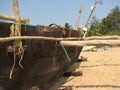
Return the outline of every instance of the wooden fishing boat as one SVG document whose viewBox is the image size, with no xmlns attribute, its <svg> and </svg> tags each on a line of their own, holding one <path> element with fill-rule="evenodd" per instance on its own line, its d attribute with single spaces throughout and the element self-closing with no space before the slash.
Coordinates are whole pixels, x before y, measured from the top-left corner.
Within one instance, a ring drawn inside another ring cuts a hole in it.
<svg viewBox="0 0 120 90">
<path fill-rule="evenodd" d="M 1 42 L 0 45 L 0 87 L 6 90 L 30 90 L 33 86 L 37 86 L 40 90 L 49 90 L 49 88 L 53 85 L 55 81 L 59 79 L 68 68 L 75 62 L 79 55 L 81 51 L 82 47 L 72 46 L 65 46 L 66 52 L 63 50 L 63 48 L 59 42 L 60 41 L 52 40 L 34 40 L 31 39 L 27 40 L 22 40 L 23 46 L 26 46 L 25 49 L 24 55 L 21 62 L 23 68 L 22 70 L 18 64 L 18 62 L 16 59 L 16 65 L 13 71 L 13 75 L 11 80 L 9 77 L 10 77 L 10 71 L 13 64 L 14 64 L 13 55 L 9 54 L 9 52 L 7 51 L 7 47 L 14 41 L 5 42 Z M 43 26 L 39 25 L 35 26 L 26 25 L 22 25 L 21 30 L 22 36 L 37 36 L 54 37 L 58 38 L 59 37 L 63 38 L 64 37 L 80 37 L 79 31 L 75 30 L 69 30 L 65 31 L 68 33 L 64 34 L 63 31 L 63 29 L 56 27 Z M 1 38 L 10 36 L 10 27 L 12 23 L 10 23 L 0 22 L 0 36 Z M 68 56 L 67 58 L 65 52 L 69 57 L 68 59 Z"/>
<path fill-rule="evenodd" d="M 84 45 L 92 45 L 88 42 L 80 42 L 81 39 L 84 39 L 85 36 L 87 32 L 86 30 L 83 34 L 82 29 L 80 31 L 78 28 L 81 15 L 82 11 L 82 6 L 80 9 L 77 22 L 76 25 L 76 30 L 70 30 L 66 28 L 56 25 L 54 26 L 56 27 L 49 27 L 55 24 L 51 24 L 50 26 L 46 26 L 36 25 L 38 26 L 25 25 L 30 21 L 27 19 L 22 19 L 20 15 L 18 4 L 18 0 L 13 0 L 13 2 L 14 10 L 11 10 L 12 17 L 0 14 L 0 19 L 12 21 L 13 23 L 0 22 L 0 89 L 11 90 L 35 90 L 31 87 L 36 87 L 40 90 L 49 90 L 49 89 L 55 82 L 57 80 L 62 76 L 64 72 L 66 72 L 69 67 L 77 60 Z M 86 27 L 88 27 L 88 23 L 98 1 L 97 0 L 94 4 L 89 17 L 85 26 Z M 65 42 L 63 41 L 65 41 L 67 37 L 71 37 L 74 39 L 69 39 Z M 70 40 L 75 40 L 77 36 L 77 41 L 68 41 Z M 95 44 L 96 46 L 96 43 L 92 42 L 93 46 Z M 23 23 L 25 24 L 20 24 Z"/>
</svg>

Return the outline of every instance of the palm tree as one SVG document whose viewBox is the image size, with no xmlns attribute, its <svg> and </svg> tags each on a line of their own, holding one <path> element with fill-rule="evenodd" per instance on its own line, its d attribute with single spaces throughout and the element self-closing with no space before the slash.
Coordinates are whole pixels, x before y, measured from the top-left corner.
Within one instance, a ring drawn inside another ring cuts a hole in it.
<svg viewBox="0 0 120 90">
<path fill-rule="evenodd" d="M 66 29 L 72 29 L 72 26 L 68 23 L 66 22 L 64 26 Z"/>
</svg>

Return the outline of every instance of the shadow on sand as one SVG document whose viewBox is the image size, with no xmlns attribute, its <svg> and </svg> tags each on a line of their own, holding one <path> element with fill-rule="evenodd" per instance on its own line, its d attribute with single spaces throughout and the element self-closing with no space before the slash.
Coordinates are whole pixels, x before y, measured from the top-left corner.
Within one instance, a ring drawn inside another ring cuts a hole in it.
<svg viewBox="0 0 120 90">
<path fill-rule="evenodd" d="M 70 78 L 68 77 L 62 77 L 49 89 L 52 90 L 57 90 L 61 87 L 62 87 L 64 83 L 71 81 L 73 78 L 68 79 Z M 75 72 L 76 69 L 80 67 L 81 62 L 77 62 L 73 64 L 67 72 Z"/>
</svg>

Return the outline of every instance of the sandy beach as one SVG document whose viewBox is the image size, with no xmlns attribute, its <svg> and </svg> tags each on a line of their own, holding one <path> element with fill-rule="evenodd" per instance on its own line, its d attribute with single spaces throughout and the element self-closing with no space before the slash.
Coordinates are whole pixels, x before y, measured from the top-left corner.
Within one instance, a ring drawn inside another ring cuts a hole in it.
<svg viewBox="0 0 120 90">
<path fill-rule="evenodd" d="M 103 50 L 103 48 L 98 49 L 97 52 L 85 51 L 87 52 L 81 52 L 80 56 L 83 56 L 88 58 L 88 61 L 79 63 L 77 62 L 67 71 L 73 71 L 75 67 L 76 68 L 74 72 L 78 71 L 82 71 L 83 73 L 83 75 L 81 76 L 76 76 L 78 77 L 73 76 L 67 77 L 61 77 L 54 85 L 51 89 L 52 90 L 58 90 L 58 88 L 63 87 L 69 86 L 73 86 L 76 88 L 72 90 L 120 90 L 120 47 L 113 47 L 115 48 L 111 48 L 108 50 Z"/>
</svg>

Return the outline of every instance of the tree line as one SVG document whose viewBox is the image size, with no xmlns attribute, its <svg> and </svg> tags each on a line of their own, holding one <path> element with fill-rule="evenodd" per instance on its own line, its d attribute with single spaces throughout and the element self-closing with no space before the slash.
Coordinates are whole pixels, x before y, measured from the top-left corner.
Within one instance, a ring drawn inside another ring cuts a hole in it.
<svg viewBox="0 0 120 90">
<path fill-rule="evenodd" d="M 89 32 L 88 30 L 87 36 L 91 36 L 95 35 L 99 36 L 97 35 L 101 36 L 99 35 L 120 35 L 120 7 L 119 6 L 115 6 L 107 16 L 100 21 L 94 16 L 91 18 Z"/>
</svg>

